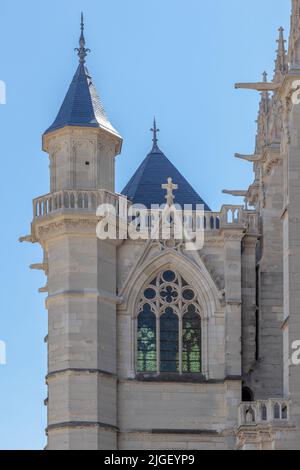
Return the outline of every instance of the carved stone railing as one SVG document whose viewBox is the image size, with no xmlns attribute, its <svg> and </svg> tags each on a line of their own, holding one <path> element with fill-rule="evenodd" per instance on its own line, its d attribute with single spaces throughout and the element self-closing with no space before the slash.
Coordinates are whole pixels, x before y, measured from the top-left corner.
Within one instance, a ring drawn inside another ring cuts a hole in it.
<svg viewBox="0 0 300 470">
<path fill-rule="evenodd" d="M 268 424 L 272 423 L 277 424 L 282 423 L 287 423 L 289 420 L 289 401 L 280 399 L 270 399 L 265 401 L 245 402 L 239 406 L 239 426 L 247 426 L 251 427 L 255 426 L 259 424 Z"/>
<path fill-rule="evenodd" d="M 88 190 L 84 191 L 74 190 L 64 190 L 57 192 L 48 194 L 44 196 L 34 199 L 33 204 L 33 211 L 34 219 L 41 217 L 44 217 L 58 211 L 71 211 L 78 210 L 96 212 L 98 206 L 104 202 L 116 206 L 118 202 L 119 196 L 104 190 L 94 191 Z"/>
<path fill-rule="evenodd" d="M 220 215 L 221 219 L 221 223 L 222 227 L 242 226 L 243 224 L 243 220 L 244 210 L 243 206 L 224 205 L 221 209 Z"/>
<path fill-rule="evenodd" d="M 113 205 L 118 212 L 121 199 L 126 205 L 126 198 L 121 195 L 102 190 L 65 190 L 48 194 L 33 200 L 33 213 L 34 219 L 38 219 L 60 211 L 66 212 L 83 211 L 96 213 L 97 208 L 104 203 Z M 217 232 L 221 229 L 225 229 L 236 228 L 245 229 L 251 232 L 258 233 L 258 214 L 254 211 L 245 210 L 243 206 L 224 205 L 219 212 L 204 212 L 201 216 L 193 212 L 192 214 L 194 227 L 202 227 L 205 232 Z M 197 220 L 200 216 L 201 220 Z"/>
</svg>

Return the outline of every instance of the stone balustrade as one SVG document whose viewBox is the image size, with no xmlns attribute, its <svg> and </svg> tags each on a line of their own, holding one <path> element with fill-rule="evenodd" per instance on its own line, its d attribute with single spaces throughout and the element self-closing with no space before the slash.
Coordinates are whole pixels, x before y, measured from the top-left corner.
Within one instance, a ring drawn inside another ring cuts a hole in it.
<svg viewBox="0 0 300 470">
<path fill-rule="evenodd" d="M 280 399 L 270 399 L 265 401 L 243 402 L 239 407 L 239 426 L 255 426 L 259 424 L 276 423 L 287 423 L 289 419 L 289 401 Z"/>
<path fill-rule="evenodd" d="M 35 218 L 43 217 L 55 212 L 63 210 L 66 211 L 70 210 L 71 211 L 78 210 L 95 212 L 100 204 L 105 203 L 116 206 L 118 202 L 118 195 L 102 190 L 97 191 L 71 190 L 64 190 L 62 191 L 48 194 L 44 196 L 34 199 L 33 204 L 33 213 Z"/>
<path fill-rule="evenodd" d="M 118 210 L 121 205 L 120 200 L 126 204 L 126 199 L 121 195 L 102 190 L 65 190 L 48 194 L 33 200 L 33 211 L 34 219 L 38 219 L 59 211 L 69 212 L 76 211 L 84 211 L 96 213 L 97 208 L 103 203 L 113 205 Z M 207 232 L 216 232 L 221 229 L 240 228 L 245 228 L 251 232 L 258 233 L 258 214 L 254 211 L 245 210 L 243 206 L 228 205 L 224 205 L 219 212 L 205 212 L 201 215 L 191 212 L 193 219 L 192 224 L 194 229 L 200 227 Z M 127 207 L 122 204 L 123 209 Z"/>
</svg>

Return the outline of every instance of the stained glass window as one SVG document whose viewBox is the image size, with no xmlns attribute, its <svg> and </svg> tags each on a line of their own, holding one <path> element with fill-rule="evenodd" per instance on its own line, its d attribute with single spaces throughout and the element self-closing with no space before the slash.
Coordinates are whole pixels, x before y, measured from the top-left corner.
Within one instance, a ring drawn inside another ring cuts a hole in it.
<svg viewBox="0 0 300 470">
<path fill-rule="evenodd" d="M 146 285 L 141 295 L 139 306 L 139 312 L 137 324 L 137 372 L 142 373 L 146 372 L 165 373 L 201 373 L 202 369 L 201 364 L 202 360 L 201 353 L 201 323 L 200 308 L 195 290 L 180 274 L 172 270 L 164 270 Z M 159 321 L 159 332 L 155 329 Z"/>
</svg>

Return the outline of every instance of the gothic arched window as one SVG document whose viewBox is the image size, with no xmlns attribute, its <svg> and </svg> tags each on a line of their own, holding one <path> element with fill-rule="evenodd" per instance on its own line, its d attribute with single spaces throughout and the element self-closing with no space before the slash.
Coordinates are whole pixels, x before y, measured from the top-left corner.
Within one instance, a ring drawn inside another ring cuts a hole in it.
<svg viewBox="0 0 300 470">
<path fill-rule="evenodd" d="M 139 312 L 137 322 L 137 373 L 149 372 L 164 373 L 202 373 L 201 336 L 201 322 L 200 309 L 195 290 L 175 271 L 167 270 L 162 272 L 145 287 L 139 303 Z"/>
</svg>

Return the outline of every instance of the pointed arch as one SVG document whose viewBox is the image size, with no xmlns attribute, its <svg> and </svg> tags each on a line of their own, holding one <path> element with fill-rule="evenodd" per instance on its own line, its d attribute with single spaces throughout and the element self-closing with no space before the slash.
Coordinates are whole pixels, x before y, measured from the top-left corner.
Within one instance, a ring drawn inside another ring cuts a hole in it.
<svg viewBox="0 0 300 470">
<path fill-rule="evenodd" d="M 152 258 L 147 260 L 134 271 L 128 280 L 122 295 L 127 308 L 136 316 L 137 304 L 139 300 L 139 294 L 147 284 L 150 278 L 154 278 L 160 271 L 169 269 L 179 272 L 194 289 L 197 293 L 198 300 L 202 310 L 204 318 L 214 317 L 216 311 L 220 311 L 220 293 L 215 283 L 200 257 L 197 264 L 185 256 L 181 255 L 173 250 L 167 250 Z"/>
<path fill-rule="evenodd" d="M 196 343 L 192 345 L 193 351 L 185 351 L 190 354 L 190 360 L 197 354 L 201 363 L 198 370 L 206 377 L 214 377 L 220 356 L 224 354 L 224 345 L 222 341 L 215 344 L 214 339 L 217 335 L 224 334 L 224 322 L 221 318 L 224 314 L 224 309 L 220 302 L 221 297 L 218 289 L 200 257 L 194 261 L 171 249 L 152 256 L 136 266 L 120 294 L 124 300 L 119 307 L 120 311 L 126 311 L 131 317 L 132 323 L 131 327 L 132 349 L 131 353 L 132 361 L 132 375 L 135 376 L 138 355 L 137 344 L 138 318 L 141 299 L 152 281 L 165 271 L 175 271 L 183 278 L 196 294 L 195 302 L 197 302 L 200 321 L 197 327 L 201 342 L 201 351 L 196 351 Z M 186 365 L 186 357 L 180 355 L 181 364 L 179 368 L 182 372 L 197 371 L 191 361 Z M 183 329 L 184 323 L 181 317 L 180 325 L 181 351 L 183 351 Z M 159 337 L 160 319 L 157 317 L 157 342 Z M 216 324 L 220 325 L 217 333 Z M 157 351 L 161 346 L 157 343 Z M 157 366 L 159 367 L 160 360 L 158 359 Z M 181 312 L 182 316 L 187 312 Z"/>
</svg>

